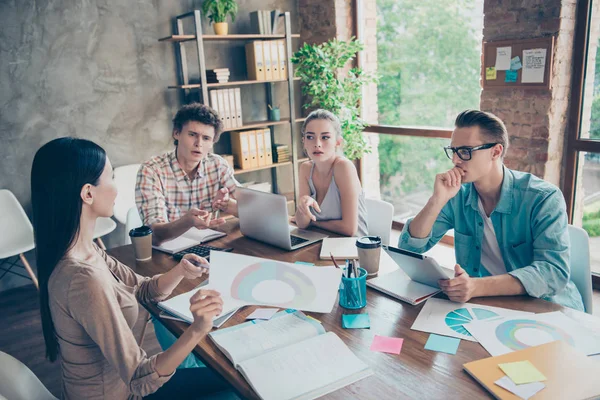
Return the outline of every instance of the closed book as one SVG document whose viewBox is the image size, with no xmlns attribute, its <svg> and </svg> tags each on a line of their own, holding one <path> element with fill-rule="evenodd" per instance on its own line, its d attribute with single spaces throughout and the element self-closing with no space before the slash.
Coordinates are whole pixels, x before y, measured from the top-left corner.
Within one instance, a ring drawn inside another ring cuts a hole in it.
<svg viewBox="0 0 600 400">
<path fill-rule="evenodd" d="M 273 80 L 272 63 L 271 51 L 271 47 L 268 42 L 263 42 L 263 56 L 265 68 L 265 80 Z"/>
<path fill-rule="evenodd" d="M 278 47 L 278 41 L 269 41 L 264 43 L 270 46 L 272 77 L 275 80 L 281 79 L 280 72 L 279 52 Z"/>
<path fill-rule="evenodd" d="M 250 166 L 251 168 L 259 166 L 258 165 L 258 157 L 257 150 L 256 135 L 256 131 L 246 131 L 246 132 L 248 136 L 249 150 Z"/>
<path fill-rule="evenodd" d="M 280 24 L 283 25 L 283 22 L 280 17 L 281 15 L 281 10 L 277 9 L 276 10 L 272 10 L 270 13 L 271 24 L 272 24 L 271 34 L 277 34 L 279 31 Z"/>
<path fill-rule="evenodd" d="M 270 165 L 273 164 L 272 150 L 271 137 L 271 131 L 269 128 L 265 128 L 263 131 L 264 147 L 265 155 L 265 159 L 266 165 Z"/>
<path fill-rule="evenodd" d="M 487 358 L 463 364 L 465 370 L 497 399 L 516 400 L 521 398 L 500 386 L 497 382 L 506 376 L 502 369 L 498 368 L 499 364 L 528 361 L 545 376 L 546 380 L 541 382 L 546 386 L 534 395 L 532 399 L 597 399 L 600 395 L 600 382 L 597 378 L 600 374 L 600 364 L 574 348 L 562 339 L 552 342 L 524 349 L 499 356 Z M 514 330 L 505 335 L 514 335 Z"/>
<path fill-rule="evenodd" d="M 260 11 L 253 11 L 249 13 L 252 33 L 263 34 L 264 34 L 263 22 L 262 15 Z"/>
<path fill-rule="evenodd" d="M 238 122 L 239 127 L 243 126 L 242 110 L 241 101 L 241 90 L 240 88 L 236 88 L 234 89 L 234 93 L 236 108 L 236 118 Z"/>
<path fill-rule="evenodd" d="M 263 55 L 263 45 L 261 41 L 252 41 L 254 42 L 247 43 L 245 47 L 246 53 L 246 61 L 247 65 L 248 77 L 251 80 L 265 80 L 265 67 Z"/>
<path fill-rule="evenodd" d="M 286 52 L 285 41 L 283 40 L 279 40 L 277 41 L 278 49 L 279 71 L 280 77 L 282 79 L 286 79 L 288 78 L 287 71 L 287 57 Z"/>
<path fill-rule="evenodd" d="M 266 165 L 265 153 L 264 148 L 264 139 L 263 130 L 256 130 L 255 133 L 255 137 L 257 149 L 257 166 L 262 166 Z"/>
<path fill-rule="evenodd" d="M 231 116 L 231 127 L 234 128 L 241 126 L 238 122 L 236 106 L 235 97 L 235 91 L 232 87 L 231 89 L 226 89 L 226 90 L 228 94 L 227 96 L 229 101 L 230 112 Z"/>
</svg>

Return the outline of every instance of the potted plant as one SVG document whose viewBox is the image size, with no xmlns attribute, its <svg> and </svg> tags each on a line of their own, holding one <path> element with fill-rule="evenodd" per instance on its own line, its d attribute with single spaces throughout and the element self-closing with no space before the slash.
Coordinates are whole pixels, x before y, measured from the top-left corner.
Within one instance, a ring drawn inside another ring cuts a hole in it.
<svg viewBox="0 0 600 400">
<path fill-rule="evenodd" d="M 345 65 L 356 56 L 357 52 L 363 49 L 363 44 L 352 38 L 347 42 L 334 39 L 321 44 L 305 44 L 293 55 L 292 62 L 296 65 L 295 74 L 304 83 L 302 88 L 303 94 L 309 96 L 310 102 L 304 105 L 304 108 L 321 108 L 331 111 L 339 117 L 341 124 L 344 141 L 344 153 L 350 160 L 354 160 L 369 152 L 368 145 L 363 135 L 363 131 L 367 124 L 360 116 L 360 102 L 363 85 L 376 81 L 376 77 L 366 74 L 359 68 L 344 70 Z"/>
<path fill-rule="evenodd" d="M 203 14 L 209 18 L 210 22 L 214 24 L 213 27 L 216 35 L 227 35 L 228 31 L 228 25 L 226 21 L 227 15 L 230 15 L 233 23 L 238 11 L 238 6 L 235 0 L 204 0 L 202 7 Z"/>
</svg>

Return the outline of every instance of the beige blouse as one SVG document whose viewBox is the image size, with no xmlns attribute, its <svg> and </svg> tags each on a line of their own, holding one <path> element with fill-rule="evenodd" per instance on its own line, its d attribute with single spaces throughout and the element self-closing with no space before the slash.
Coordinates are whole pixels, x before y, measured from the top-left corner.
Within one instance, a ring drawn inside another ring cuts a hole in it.
<svg viewBox="0 0 600 400">
<path fill-rule="evenodd" d="M 161 301 L 169 295 L 158 291 L 158 276 L 147 278 L 138 275 L 126 266 L 96 247 L 104 262 L 94 265 L 77 260 L 65 258 L 58 264 L 49 279 L 49 305 L 59 345 L 60 361 L 62 369 L 62 396 L 66 399 L 123 399 L 141 397 L 154 392 L 173 376 L 159 376 L 155 369 L 156 356 L 148 358 L 144 350 L 139 347 L 131 330 L 138 318 L 138 302 Z"/>
</svg>

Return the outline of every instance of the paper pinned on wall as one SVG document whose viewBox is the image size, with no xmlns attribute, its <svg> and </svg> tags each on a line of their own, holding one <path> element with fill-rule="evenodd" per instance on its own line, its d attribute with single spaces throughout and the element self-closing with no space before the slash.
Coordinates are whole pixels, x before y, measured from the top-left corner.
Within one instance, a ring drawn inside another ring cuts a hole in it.
<svg viewBox="0 0 600 400">
<path fill-rule="evenodd" d="M 496 71 L 509 70 L 511 65 L 511 54 L 512 48 L 509 46 L 505 47 L 498 47 L 496 50 L 496 60 L 495 67 Z"/>
<path fill-rule="evenodd" d="M 495 80 L 497 76 L 496 69 L 495 67 L 487 67 L 486 70 L 486 80 Z"/>
<path fill-rule="evenodd" d="M 519 56 L 516 56 L 511 59 L 510 68 L 510 70 L 516 71 L 522 68 L 522 64 Z"/>
<path fill-rule="evenodd" d="M 518 71 L 508 70 L 505 72 L 505 82 L 517 82 L 518 75 Z"/>
<path fill-rule="evenodd" d="M 523 68 L 521 82 L 524 83 L 544 83 L 544 75 L 546 60 L 546 49 L 530 49 L 528 50 L 523 50 Z"/>
</svg>

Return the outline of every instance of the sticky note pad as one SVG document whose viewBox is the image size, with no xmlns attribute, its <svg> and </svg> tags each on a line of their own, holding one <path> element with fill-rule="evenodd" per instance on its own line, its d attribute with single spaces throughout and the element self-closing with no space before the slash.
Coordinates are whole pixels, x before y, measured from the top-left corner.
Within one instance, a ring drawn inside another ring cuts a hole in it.
<svg viewBox="0 0 600 400">
<path fill-rule="evenodd" d="M 498 364 L 499 368 L 516 384 L 518 385 L 535 382 L 545 381 L 547 378 L 529 361 L 520 361 L 517 362 Z"/>
<path fill-rule="evenodd" d="M 461 340 L 457 338 L 442 336 L 434 334 L 430 334 L 425 346 L 425 349 L 440 352 L 451 354 L 456 354 Z"/>
<path fill-rule="evenodd" d="M 495 80 L 497 76 L 496 68 L 494 67 L 489 67 L 487 68 L 486 69 L 486 80 Z"/>
<path fill-rule="evenodd" d="M 516 56 L 512 58 L 510 64 L 510 70 L 514 70 L 514 71 L 518 70 L 522 68 L 522 64 L 520 60 L 519 56 Z"/>
<path fill-rule="evenodd" d="M 370 319 L 367 313 L 361 314 L 342 314 L 342 327 L 346 329 L 351 329 L 370 328 Z"/>
<path fill-rule="evenodd" d="M 507 70 L 505 74 L 505 82 L 517 82 L 518 73 L 517 71 Z"/>
<path fill-rule="evenodd" d="M 375 335 L 374 339 L 370 348 L 371 351 L 378 352 L 383 352 L 393 354 L 400 354 L 402 347 L 404 339 Z"/>
<path fill-rule="evenodd" d="M 247 317 L 246 319 L 257 319 L 268 320 L 279 310 L 276 308 L 258 308 Z"/>
</svg>

